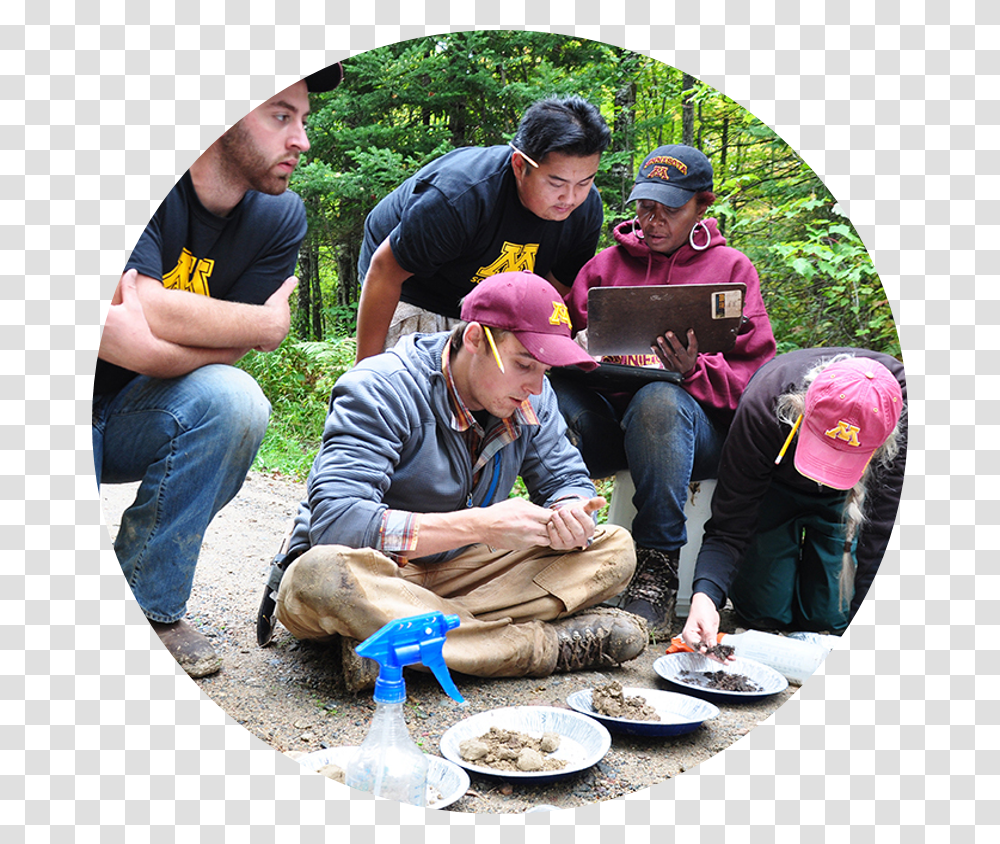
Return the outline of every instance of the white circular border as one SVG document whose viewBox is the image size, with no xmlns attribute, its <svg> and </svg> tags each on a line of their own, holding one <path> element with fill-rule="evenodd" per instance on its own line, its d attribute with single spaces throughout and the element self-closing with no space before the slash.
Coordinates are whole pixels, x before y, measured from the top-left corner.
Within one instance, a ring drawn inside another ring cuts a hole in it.
<svg viewBox="0 0 1000 844">
<path fill-rule="evenodd" d="M 252 826 L 272 827 L 292 840 L 322 838 L 326 829 L 378 825 L 474 827 L 484 841 L 508 826 L 574 827 L 567 834 L 587 838 L 595 827 L 631 826 L 710 842 L 728 825 L 756 827 L 769 838 L 795 838 L 804 826 L 819 838 L 844 838 L 871 825 L 941 837 L 960 825 L 995 824 L 984 782 L 997 783 L 985 753 L 998 747 L 994 734 L 972 735 L 993 692 L 976 675 L 975 637 L 996 631 L 997 581 L 985 567 L 985 553 L 996 549 L 994 490 L 975 474 L 991 471 L 992 407 L 973 393 L 972 378 L 991 384 L 996 337 L 995 200 L 997 181 L 997 14 L 964 7 L 907 11 L 901 18 L 869 8 L 785 3 L 705 8 L 679 3 L 610 7 L 556 2 L 519 16 L 466 2 L 432 2 L 326 11 L 320 2 L 301 3 L 302 24 L 280 20 L 289 9 L 242 11 L 239 22 L 210 4 L 154 11 L 132 8 L 120 19 L 61 3 L 23 8 L 1 27 L 9 111 L 2 121 L 24 175 L 7 178 L 0 246 L 10 277 L 24 280 L 22 302 L 8 294 L 7 335 L 24 330 L 24 350 L 7 347 L 7 490 L 24 484 L 23 506 L 11 499 L 1 525 L 13 571 L 4 575 L 3 610 L 7 651 L 1 756 L 24 786 L 4 795 L 6 824 L 66 831 L 74 826 L 129 827 L 144 840 L 162 827 L 246 837 Z M 503 816 L 430 813 L 371 799 L 305 773 L 230 720 L 189 681 L 154 641 L 118 570 L 96 499 L 87 421 L 99 329 L 125 257 L 156 206 L 186 167 L 222 130 L 272 93 L 333 60 L 392 42 L 448 30 L 511 27 L 576 35 L 636 50 L 692 73 L 747 107 L 794 147 L 840 200 L 874 257 L 901 334 L 911 396 L 909 462 L 899 523 L 872 591 L 842 646 L 796 697 L 734 747 L 674 780 L 625 798 L 552 815 Z"/>
</svg>

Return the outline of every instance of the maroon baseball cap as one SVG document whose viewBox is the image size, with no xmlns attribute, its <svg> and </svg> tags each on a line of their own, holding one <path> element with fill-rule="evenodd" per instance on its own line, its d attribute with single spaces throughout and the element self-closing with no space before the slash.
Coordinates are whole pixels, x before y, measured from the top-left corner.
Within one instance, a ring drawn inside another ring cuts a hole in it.
<svg viewBox="0 0 1000 844">
<path fill-rule="evenodd" d="M 507 272 L 488 277 L 463 299 L 460 317 L 467 322 L 476 322 L 488 327 L 510 331 L 534 358 L 544 364 L 555 367 L 574 365 L 587 370 L 596 368 L 598 363 L 571 338 L 572 326 L 567 308 L 559 292 L 542 277 L 528 272 Z"/>
<path fill-rule="evenodd" d="M 856 357 L 831 364 L 818 375 L 806 393 L 803 419 L 796 449 L 794 465 L 801 474 L 826 486 L 836 489 L 850 489 L 860 480 L 872 456 L 896 428 L 903 406 L 902 391 L 898 381 L 884 365 L 871 358 Z"/>
</svg>

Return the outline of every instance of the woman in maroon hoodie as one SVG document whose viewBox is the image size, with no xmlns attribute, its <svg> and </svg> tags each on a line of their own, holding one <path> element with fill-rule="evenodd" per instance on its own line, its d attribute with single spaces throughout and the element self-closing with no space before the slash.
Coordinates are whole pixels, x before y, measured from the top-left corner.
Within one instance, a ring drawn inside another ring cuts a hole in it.
<svg viewBox="0 0 1000 844">
<path fill-rule="evenodd" d="M 743 389 L 755 371 L 775 355 L 775 340 L 761 295 L 758 274 L 746 254 L 727 246 L 715 219 L 704 216 L 714 199 L 712 165 L 701 151 L 681 144 L 658 147 L 645 158 L 628 202 L 636 201 L 636 219 L 619 224 L 613 232 L 617 244 L 599 253 L 580 270 L 566 301 L 579 340 L 585 345 L 588 291 L 594 287 L 739 282 L 745 283 L 744 326 L 731 353 L 700 354 L 693 330 L 683 342 L 669 331 L 647 355 L 607 358 L 608 362 L 660 367 L 680 373 L 680 384 L 656 380 L 629 394 L 604 394 L 556 373 L 552 378 L 572 441 L 578 446 L 593 478 L 606 477 L 623 468 L 630 469 L 635 485 L 636 516 L 631 527 L 638 554 L 636 573 L 625 594 L 624 608 L 645 617 L 655 633 L 670 630 L 678 585 L 679 553 L 687 538 L 683 511 L 690 481 L 715 477 L 722 445 Z"/>
</svg>

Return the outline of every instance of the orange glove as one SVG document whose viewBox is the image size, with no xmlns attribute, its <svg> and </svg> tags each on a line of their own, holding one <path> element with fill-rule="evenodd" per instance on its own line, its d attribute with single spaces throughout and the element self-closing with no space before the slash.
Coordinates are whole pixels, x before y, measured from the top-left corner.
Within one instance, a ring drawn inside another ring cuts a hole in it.
<svg viewBox="0 0 1000 844">
<path fill-rule="evenodd" d="M 665 653 L 670 654 L 682 652 L 694 652 L 694 650 L 683 641 L 682 637 L 678 636 L 673 638 L 671 641 L 671 645 L 666 649 Z M 719 632 L 717 636 L 717 644 L 722 642 L 723 637 L 727 634 Z"/>
</svg>

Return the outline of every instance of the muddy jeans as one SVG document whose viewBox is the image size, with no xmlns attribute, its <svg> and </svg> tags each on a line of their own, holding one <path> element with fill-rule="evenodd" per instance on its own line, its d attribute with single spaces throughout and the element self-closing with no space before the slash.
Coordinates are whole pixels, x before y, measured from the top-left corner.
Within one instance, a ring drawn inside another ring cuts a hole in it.
<svg viewBox="0 0 1000 844">
<path fill-rule="evenodd" d="M 516 552 L 495 551 L 478 544 L 448 562 L 422 565 L 413 561 L 401 568 L 376 550 L 317 545 L 292 563 L 283 577 L 277 599 L 277 618 L 298 639 L 321 639 L 339 635 L 363 641 L 393 619 L 436 611 L 461 616 L 461 626 L 449 632 L 444 648 L 445 661 L 452 670 L 479 677 L 548 676 L 555 668 L 558 650 L 555 632 L 546 623 L 599 604 L 623 591 L 635 567 L 634 545 L 628 531 L 611 526 L 598 528 L 592 546 L 584 551 L 559 552 L 541 548 Z"/>
</svg>

